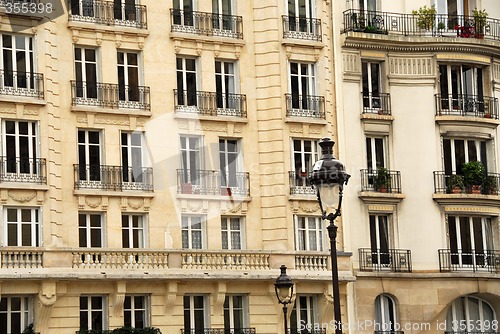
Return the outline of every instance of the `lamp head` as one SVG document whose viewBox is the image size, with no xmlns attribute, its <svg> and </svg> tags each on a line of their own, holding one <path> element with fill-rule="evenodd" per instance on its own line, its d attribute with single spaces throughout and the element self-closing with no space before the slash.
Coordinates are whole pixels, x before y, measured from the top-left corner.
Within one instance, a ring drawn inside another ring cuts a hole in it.
<svg viewBox="0 0 500 334">
<path fill-rule="evenodd" d="M 277 298 L 279 303 L 285 305 L 291 303 L 293 295 L 293 284 L 292 280 L 286 273 L 287 266 L 283 265 L 280 268 L 281 272 L 280 276 L 276 279 L 275 286 L 275 290 Z"/>
</svg>

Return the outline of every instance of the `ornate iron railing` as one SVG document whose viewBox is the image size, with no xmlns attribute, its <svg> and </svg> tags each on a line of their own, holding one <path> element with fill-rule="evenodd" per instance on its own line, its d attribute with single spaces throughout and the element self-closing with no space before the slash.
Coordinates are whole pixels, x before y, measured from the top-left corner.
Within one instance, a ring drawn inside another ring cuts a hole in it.
<svg viewBox="0 0 500 334">
<path fill-rule="evenodd" d="M 128 108 L 150 110 L 150 88 L 145 86 L 125 85 L 118 84 L 100 83 L 77 81 L 71 81 L 72 93 L 72 105 L 78 105 L 97 106 L 115 108 Z"/>
<path fill-rule="evenodd" d="M 69 20 L 72 21 L 88 22 L 107 25 L 124 26 L 143 29 L 147 29 L 147 13 L 146 6 L 142 5 L 117 4 L 117 2 L 93 0 L 69 0 Z"/>
<path fill-rule="evenodd" d="M 309 18 L 305 18 L 299 17 L 282 15 L 283 29 L 283 38 L 300 39 L 316 41 L 322 41 L 321 23 L 321 19 Z"/>
<path fill-rule="evenodd" d="M 165 252 L 135 249 L 114 251 L 115 250 L 93 250 L 84 249 L 72 252 L 72 268 L 90 269 L 94 268 L 119 269 L 168 269 L 168 258 L 169 254 Z"/>
<path fill-rule="evenodd" d="M 297 329 L 290 329 L 289 332 L 291 334 L 326 334 L 326 328 L 311 328 L 309 329 L 303 329 L 305 330 Z M 311 327 L 313 327 L 312 324 Z"/>
<path fill-rule="evenodd" d="M 197 91 L 179 91 L 175 88 L 174 91 L 175 111 L 179 113 L 190 113 L 211 116 L 229 116 L 245 118 L 247 116 L 246 103 L 246 96 L 241 94 L 237 94 Z"/>
<path fill-rule="evenodd" d="M 490 250 L 461 250 L 441 249 L 438 250 L 440 271 L 445 272 L 453 271 L 468 272 L 500 272 L 500 251 Z"/>
<path fill-rule="evenodd" d="M 2 156 L 0 159 L 0 182 L 16 182 L 29 183 L 46 184 L 47 180 L 46 175 L 46 159 L 34 158 L 10 157 Z"/>
<path fill-rule="evenodd" d="M 470 194 L 497 195 L 499 194 L 500 178 L 500 174 L 487 172 L 484 182 L 482 183 L 477 191 L 473 189 L 471 185 L 464 184 L 464 177 L 455 173 L 447 174 L 443 171 L 434 171 L 434 192 L 437 194 L 462 194 L 466 193 Z"/>
<path fill-rule="evenodd" d="M 380 34 L 397 34 L 407 36 L 428 36 L 435 37 L 448 36 L 452 37 L 486 39 L 500 40 L 500 20 L 489 18 L 482 20 L 476 20 L 474 16 L 436 14 L 432 15 L 433 19 L 427 20 L 420 15 L 372 11 L 367 11 L 351 9 L 343 12 L 344 33 L 351 31 Z"/>
<path fill-rule="evenodd" d="M 460 94 L 454 95 L 444 95 L 436 94 L 436 115 L 454 115 L 468 117 L 477 117 L 498 119 L 498 99 L 494 97 L 479 96 L 473 95 L 464 95 Z"/>
<path fill-rule="evenodd" d="M 386 170 L 386 174 L 384 176 L 385 180 L 380 180 L 381 176 L 379 171 L 371 169 L 361 169 L 361 183 L 362 191 L 371 191 L 385 193 L 401 193 L 401 176 L 399 171 Z"/>
<path fill-rule="evenodd" d="M 225 172 L 212 170 L 199 170 L 177 169 L 177 190 L 179 194 L 221 195 L 230 196 L 235 195 L 246 196 L 250 196 L 249 179 L 249 173 L 245 172 L 239 172 L 226 174 Z"/>
<path fill-rule="evenodd" d="M 325 115 L 324 108 L 325 100 L 323 96 L 304 95 L 292 94 L 285 94 L 287 105 L 287 117 L 298 117 L 321 118 L 325 119 Z"/>
<path fill-rule="evenodd" d="M 6 249 L 4 248 L 0 249 L 0 268 L 14 268 L 18 269 L 25 268 L 43 268 L 43 252 L 38 250 L 29 249 L 25 249 L 17 247 L 10 247 L 10 249 Z"/>
<path fill-rule="evenodd" d="M 241 16 L 228 15 L 213 13 L 193 11 L 186 11 L 178 9 L 170 9 L 171 25 L 171 32 L 191 33 L 192 34 L 213 36 L 237 38 L 238 39 L 243 39 L 243 21 Z"/>
<path fill-rule="evenodd" d="M 309 180 L 309 172 L 299 172 L 298 174 L 294 171 L 290 171 L 289 173 L 290 191 L 290 195 L 316 195 L 316 190 L 312 186 Z"/>
<path fill-rule="evenodd" d="M 119 166 L 74 164 L 75 189 L 96 189 L 117 191 L 130 190 L 152 192 L 153 190 L 153 170 L 149 167 L 142 167 L 138 168 L 132 167 L 124 168 Z"/>
<path fill-rule="evenodd" d="M 363 94 L 363 113 L 377 114 L 386 115 L 391 115 L 390 100 L 390 95 L 387 93 L 380 93 L 378 94 Z"/>
<path fill-rule="evenodd" d="M 380 271 L 403 272 L 412 272 L 411 255 L 411 251 L 402 249 L 388 249 L 383 251 L 379 249 L 375 250 L 368 248 L 361 248 L 359 251 L 360 271 Z"/>
<path fill-rule="evenodd" d="M 0 95 L 7 95 L 33 97 L 43 99 L 44 97 L 43 74 L 39 73 L 4 70 L 0 70 Z"/>
</svg>

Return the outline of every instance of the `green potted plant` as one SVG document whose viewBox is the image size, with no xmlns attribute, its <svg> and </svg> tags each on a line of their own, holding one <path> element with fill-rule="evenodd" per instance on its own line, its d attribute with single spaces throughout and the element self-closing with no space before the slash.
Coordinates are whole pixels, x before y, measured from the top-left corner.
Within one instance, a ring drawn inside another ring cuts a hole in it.
<svg viewBox="0 0 500 334">
<path fill-rule="evenodd" d="M 29 325 L 23 330 L 22 334 L 35 334 L 36 332 L 34 330 L 34 326 L 35 325 L 31 324 Z"/>
<path fill-rule="evenodd" d="M 373 185 L 375 190 L 381 192 L 388 192 L 388 188 L 389 190 L 391 186 L 391 177 L 389 172 L 386 168 L 382 167 L 379 167 L 376 173 L 373 178 Z"/>
<path fill-rule="evenodd" d="M 481 187 L 484 182 L 486 178 L 486 173 L 484 165 L 479 161 L 471 161 L 466 163 L 462 165 L 462 170 L 464 178 L 464 183 L 466 187 L 467 191 L 471 192 L 476 194 L 481 192 Z"/>
<path fill-rule="evenodd" d="M 484 10 L 479 10 L 475 7 L 472 11 L 475 23 L 475 37 L 478 38 L 483 38 L 484 36 L 484 30 L 486 25 L 486 21 L 488 16 L 488 13 L 483 9 Z"/>
<path fill-rule="evenodd" d="M 498 190 L 498 185 L 496 177 L 489 175 L 491 176 L 486 176 L 486 177 L 482 185 L 482 192 L 485 194 L 489 195 L 493 195 L 497 194 Z"/>
<path fill-rule="evenodd" d="M 414 10 L 413 9 L 412 14 L 417 17 L 417 26 L 418 28 L 423 30 L 432 31 L 433 28 L 435 24 L 435 22 L 437 11 L 434 5 L 428 8 L 425 4 L 422 8 L 421 6 L 418 10 Z"/>
<path fill-rule="evenodd" d="M 463 177 L 462 175 L 452 174 L 454 175 L 450 175 L 448 182 L 448 193 L 460 193 L 465 189 Z"/>
</svg>

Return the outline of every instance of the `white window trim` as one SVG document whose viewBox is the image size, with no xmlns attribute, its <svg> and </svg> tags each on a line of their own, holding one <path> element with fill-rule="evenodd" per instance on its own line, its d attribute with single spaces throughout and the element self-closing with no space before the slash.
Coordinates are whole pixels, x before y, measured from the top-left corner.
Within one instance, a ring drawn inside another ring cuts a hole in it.
<svg viewBox="0 0 500 334">
<path fill-rule="evenodd" d="M 86 297 L 87 299 L 87 307 L 86 311 L 88 314 L 88 321 L 87 328 L 91 330 L 91 324 L 92 318 L 91 313 L 93 312 L 91 298 L 94 297 L 100 297 L 102 300 L 101 307 L 102 305 L 103 328 L 101 329 L 106 330 L 107 330 L 108 326 L 108 299 L 106 295 L 82 295 L 79 297 Z M 82 312 L 82 311 L 79 305 L 79 311 Z"/>
<path fill-rule="evenodd" d="M 221 226 L 221 232 L 226 231 L 228 240 L 227 241 L 228 246 L 227 250 L 245 250 L 246 248 L 246 234 L 245 217 L 241 216 L 222 216 L 221 219 L 221 224 L 222 220 L 226 220 L 227 228 L 226 230 L 222 229 L 222 224 Z M 231 236 L 231 232 L 236 231 L 231 229 L 230 224 L 231 219 L 238 218 L 240 225 L 240 229 L 238 230 L 240 233 L 240 244 L 241 248 L 240 249 L 236 249 L 232 248 Z M 223 239 L 222 235 L 221 238 Z"/>
<path fill-rule="evenodd" d="M 131 310 L 127 310 L 131 312 L 131 327 L 132 327 L 136 328 L 135 321 L 135 315 L 136 311 L 134 297 L 142 297 L 144 298 L 143 302 L 145 307 L 144 308 L 144 327 L 150 327 L 151 325 L 151 320 L 150 322 L 151 314 L 151 300 L 150 295 L 136 294 L 127 294 L 126 293 L 125 298 L 131 298 Z M 124 309 L 124 313 L 126 311 L 125 307 Z M 124 317 L 125 319 L 125 314 Z"/>
<path fill-rule="evenodd" d="M 25 316 L 21 316 L 20 325 L 21 329 L 25 329 L 28 326 L 34 322 L 34 310 L 33 299 L 31 296 L 15 295 L 6 295 L 2 295 L 2 299 L 5 299 L 7 302 L 7 308 L 6 312 L 0 312 L 6 314 L 7 314 L 7 319 L 11 319 L 12 315 L 11 304 L 13 298 L 19 298 L 21 302 L 21 309 L 20 313 Z M 7 326 L 7 330 L 10 332 L 12 330 L 10 321 L 8 320 Z"/>
<path fill-rule="evenodd" d="M 18 239 L 17 241 L 18 245 L 9 247 L 43 247 L 42 224 L 42 207 L 23 207 L 3 206 L 3 221 L 4 219 L 3 229 L 4 233 L 3 238 L 3 246 L 8 247 L 8 213 L 7 213 L 9 209 L 15 209 L 17 212 L 17 235 Z M 31 217 L 32 221 L 30 222 L 31 228 L 31 240 L 36 244 L 29 246 L 23 246 L 19 243 L 22 243 L 22 234 L 21 227 L 22 223 L 26 224 L 28 222 L 22 222 L 20 218 L 20 210 L 24 210 L 22 209 L 27 209 L 31 210 Z M 35 212 L 38 211 L 38 222 L 35 221 Z M 38 229 L 38 238 L 35 236 Z"/>
<path fill-rule="evenodd" d="M 295 230 L 296 250 L 306 252 L 324 252 L 326 248 L 325 245 L 325 240 L 324 236 L 325 234 L 323 220 L 319 217 L 314 216 L 310 216 L 294 215 L 295 225 Z M 304 245 L 303 245 L 305 249 L 301 250 L 300 248 L 299 225 L 299 218 L 305 218 L 305 225 L 304 229 L 305 234 L 304 241 Z M 309 240 L 309 235 L 312 233 L 316 235 L 317 245 L 319 249 L 310 249 Z M 315 230 L 309 229 L 309 223 L 308 225 L 310 219 L 313 219 L 315 223 Z"/>
<path fill-rule="evenodd" d="M 195 324 L 194 320 L 195 318 L 194 314 L 195 310 L 194 305 L 194 297 L 203 297 L 203 304 L 204 324 L 204 328 L 210 328 L 210 303 L 209 296 L 205 294 L 200 294 L 192 295 L 194 294 L 190 294 L 188 295 L 184 295 L 184 297 L 189 297 L 189 306 L 190 318 L 191 324 L 190 322 L 191 329 L 195 329 Z"/>
<path fill-rule="evenodd" d="M 183 249 L 196 250 L 202 250 L 207 248 L 207 224 L 205 215 L 182 215 L 181 221 L 183 218 L 187 218 L 188 223 L 186 227 L 182 226 L 182 220 L 181 223 L 181 246 Z M 194 217 L 199 217 L 201 222 L 201 249 L 193 248 L 193 244 L 192 231 L 198 231 L 198 229 L 194 230 L 192 228 L 192 223 L 191 219 Z M 187 230 L 188 234 L 188 248 L 182 247 L 182 232 Z"/>
<path fill-rule="evenodd" d="M 140 216 L 142 221 L 142 234 L 143 232 L 142 241 L 142 247 L 136 247 L 138 248 L 130 247 L 126 247 L 122 245 L 123 248 L 130 249 L 144 249 L 148 247 L 148 214 L 127 212 L 128 213 L 122 213 L 122 217 L 127 215 L 128 219 L 128 224 L 127 229 L 129 236 L 129 243 L 133 245 L 133 231 L 135 230 L 139 230 L 139 228 L 134 228 L 132 225 L 132 217 L 135 216 Z M 124 229 L 122 224 L 122 234 Z"/>
<path fill-rule="evenodd" d="M 315 139 L 297 138 L 291 138 L 291 149 L 292 155 L 291 159 L 292 163 L 292 170 L 294 170 L 296 165 L 295 156 L 296 153 L 300 153 L 301 157 L 301 172 L 307 172 L 309 167 L 305 165 L 305 153 L 311 153 L 312 165 L 319 159 L 321 150 L 319 146 L 319 140 Z M 310 141 L 312 150 L 311 152 L 305 152 L 304 143 L 306 141 Z M 301 146 L 300 152 L 295 150 L 295 141 L 299 141 Z"/>
<path fill-rule="evenodd" d="M 106 246 L 106 214 L 103 212 L 78 212 L 78 215 L 85 215 L 86 224 L 84 228 L 85 228 L 86 234 L 86 241 L 87 245 L 85 246 L 80 247 L 82 248 L 91 248 L 89 249 L 96 248 L 105 248 Z M 100 227 L 101 235 L 101 246 L 99 247 L 92 247 L 91 244 L 90 234 L 92 227 L 91 229 L 90 222 L 90 215 L 98 215 L 100 216 L 101 228 Z M 84 227 L 81 227 L 78 223 L 78 238 L 80 230 Z"/>
<path fill-rule="evenodd" d="M 245 294 L 226 294 L 225 298 L 229 299 L 228 300 L 229 308 L 224 308 L 223 312 L 225 312 L 227 309 L 229 313 L 229 320 L 230 324 L 229 324 L 231 329 L 236 329 L 234 326 L 234 307 L 233 296 L 238 296 L 242 297 L 242 308 L 241 308 L 243 315 L 243 323 L 241 328 L 247 328 L 249 327 L 248 310 L 248 296 Z"/>
</svg>

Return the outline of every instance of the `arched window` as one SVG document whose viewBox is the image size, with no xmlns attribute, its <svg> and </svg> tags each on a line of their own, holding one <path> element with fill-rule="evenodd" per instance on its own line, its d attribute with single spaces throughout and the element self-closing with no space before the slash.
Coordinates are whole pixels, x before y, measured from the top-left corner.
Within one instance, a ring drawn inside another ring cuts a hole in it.
<svg viewBox="0 0 500 334">
<path fill-rule="evenodd" d="M 394 300 L 390 296 L 382 294 L 377 297 L 375 301 L 375 317 L 376 321 L 375 326 L 375 333 L 393 333 L 396 321 L 396 308 Z"/>
<path fill-rule="evenodd" d="M 491 331 L 493 325 L 493 321 L 495 321 L 495 314 L 493 308 L 485 301 L 475 297 L 465 296 L 456 299 L 452 304 L 447 315 L 447 330 L 455 332 L 463 332 L 462 326 L 467 325 L 466 332 L 486 332 Z"/>
</svg>

